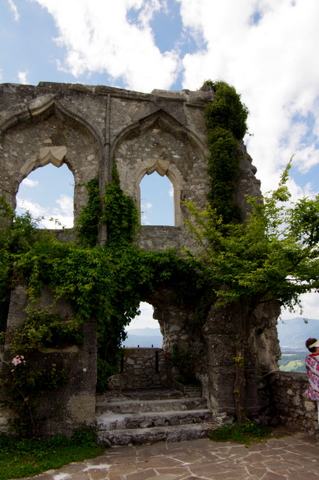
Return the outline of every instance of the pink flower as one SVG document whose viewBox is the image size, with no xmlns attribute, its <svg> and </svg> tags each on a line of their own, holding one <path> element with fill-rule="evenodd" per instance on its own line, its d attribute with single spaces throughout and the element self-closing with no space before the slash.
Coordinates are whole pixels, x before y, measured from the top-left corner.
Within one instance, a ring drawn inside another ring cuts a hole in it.
<svg viewBox="0 0 319 480">
<path fill-rule="evenodd" d="M 15 367 L 16 366 L 20 364 L 25 364 L 26 362 L 23 355 L 17 355 L 12 359 L 12 363 Z"/>
</svg>

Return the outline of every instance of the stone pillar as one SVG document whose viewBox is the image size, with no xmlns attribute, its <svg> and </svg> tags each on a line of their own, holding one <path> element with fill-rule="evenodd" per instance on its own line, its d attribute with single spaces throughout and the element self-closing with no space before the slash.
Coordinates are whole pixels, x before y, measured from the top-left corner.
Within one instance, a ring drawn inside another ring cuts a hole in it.
<svg viewBox="0 0 319 480">
<path fill-rule="evenodd" d="M 240 350 L 243 358 L 244 370 L 244 392 L 245 398 L 244 407 L 246 415 L 257 415 L 260 409 L 259 392 L 261 380 L 264 374 L 275 368 L 280 354 L 276 328 L 276 320 L 280 311 L 278 302 L 273 301 L 261 306 L 257 306 L 253 311 L 238 303 L 220 307 L 212 306 L 202 331 L 206 342 L 207 366 L 207 384 L 204 392 L 207 397 L 212 408 L 216 413 L 223 412 L 235 414 L 234 390 L 236 365 L 235 358 Z"/>
<path fill-rule="evenodd" d="M 39 430 L 38 434 L 53 435 L 57 433 L 70 434 L 78 427 L 84 424 L 93 425 L 95 421 L 96 371 L 97 357 L 96 322 L 93 318 L 80 325 L 80 331 L 83 335 L 83 344 L 79 345 L 64 344 L 59 348 L 42 348 L 31 354 L 29 360 L 35 370 L 49 370 L 60 364 L 68 375 L 68 382 L 65 386 L 45 391 L 40 400 L 35 415 Z M 25 310 L 28 303 L 28 299 L 24 282 L 20 282 L 12 292 L 7 323 L 7 337 L 4 358 L 10 365 L 12 358 L 10 351 L 10 334 L 14 329 L 21 328 L 27 317 Z M 76 315 L 69 302 L 60 298 L 53 304 L 53 295 L 49 287 L 44 287 L 39 302 L 39 306 L 48 308 L 51 313 L 58 313 L 63 320 Z"/>
</svg>

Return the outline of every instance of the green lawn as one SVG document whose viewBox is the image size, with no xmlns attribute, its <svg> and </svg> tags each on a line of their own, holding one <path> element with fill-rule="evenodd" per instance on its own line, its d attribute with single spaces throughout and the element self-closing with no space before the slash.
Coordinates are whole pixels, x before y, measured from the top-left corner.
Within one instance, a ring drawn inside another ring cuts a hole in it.
<svg viewBox="0 0 319 480">
<path fill-rule="evenodd" d="M 82 433 L 76 433 L 71 440 L 61 435 L 57 435 L 50 440 L 44 441 L 40 439 L 26 440 L 18 440 L 0 433 L 0 480 L 5 480 L 17 478 L 34 476 L 51 469 L 56 469 L 71 462 L 77 462 L 82 461 L 88 458 L 93 458 L 104 453 L 106 448 L 105 445 L 100 445 L 96 443 L 93 435 L 82 431 Z"/>
</svg>

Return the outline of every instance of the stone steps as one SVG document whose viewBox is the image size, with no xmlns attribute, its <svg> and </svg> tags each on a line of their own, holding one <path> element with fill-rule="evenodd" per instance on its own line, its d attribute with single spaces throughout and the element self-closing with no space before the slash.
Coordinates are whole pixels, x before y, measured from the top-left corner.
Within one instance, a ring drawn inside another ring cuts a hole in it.
<svg viewBox="0 0 319 480">
<path fill-rule="evenodd" d="M 133 391 L 123 391 L 115 395 L 111 393 L 97 397 L 96 418 L 99 440 L 114 445 L 120 445 L 150 443 L 161 441 L 171 442 L 206 437 L 211 429 L 211 414 L 206 407 L 206 401 L 201 397 L 184 396 L 181 392 L 171 389 L 142 389 Z"/>
<path fill-rule="evenodd" d="M 97 425 L 102 429 L 108 430 L 138 428 L 151 428 L 155 426 L 165 426 L 187 424 L 191 424 L 203 422 L 208 422 L 210 419 L 210 413 L 207 409 L 200 410 L 172 411 L 156 412 L 158 413 L 150 412 L 146 412 L 142 414 L 107 414 L 96 416 Z"/>
<path fill-rule="evenodd" d="M 98 435 L 99 441 L 108 443 L 110 445 L 133 445 L 153 443 L 164 441 L 169 442 L 175 442 L 187 440 L 192 440 L 207 437 L 212 428 L 210 424 L 207 423 L 203 424 L 180 425 L 176 426 L 167 426 L 148 428 L 122 429 L 107 431 L 99 430 Z"/>
<path fill-rule="evenodd" d="M 200 397 L 199 398 L 193 397 L 195 398 L 183 398 L 159 400 L 130 400 L 126 401 L 124 400 L 115 401 L 113 398 L 112 401 L 101 401 L 96 403 L 96 414 L 99 415 L 106 413 L 122 414 L 127 413 L 157 412 L 170 411 L 196 410 L 197 409 L 206 407 L 206 402 L 204 398 Z"/>
<path fill-rule="evenodd" d="M 184 396 L 182 392 L 175 389 L 159 387 L 155 387 L 151 388 L 147 388 L 129 389 L 115 391 L 109 391 L 96 397 L 97 403 L 102 402 L 116 402 L 120 400 L 134 400 L 132 401 L 141 400 L 160 400 L 176 398 L 181 398 Z"/>
</svg>

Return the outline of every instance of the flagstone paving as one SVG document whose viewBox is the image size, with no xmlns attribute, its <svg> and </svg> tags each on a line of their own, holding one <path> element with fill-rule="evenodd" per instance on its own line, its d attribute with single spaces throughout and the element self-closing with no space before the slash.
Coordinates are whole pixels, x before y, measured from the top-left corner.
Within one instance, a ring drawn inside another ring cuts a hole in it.
<svg viewBox="0 0 319 480">
<path fill-rule="evenodd" d="M 106 450 L 104 455 L 87 461 L 67 465 L 55 471 L 50 471 L 32 478 L 36 480 L 234 480 L 319 480 L 319 439 L 302 433 L 294 433 L 271 439 L 266 443 L 257 444 L 247 447 L 231 442 L 223 443 L 213 442 L 208 439 L 202 439 L 172 443 L 159 443 L 151 445 L 113 447 Z"/>
</svg>

